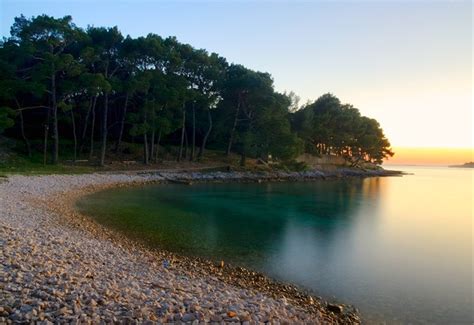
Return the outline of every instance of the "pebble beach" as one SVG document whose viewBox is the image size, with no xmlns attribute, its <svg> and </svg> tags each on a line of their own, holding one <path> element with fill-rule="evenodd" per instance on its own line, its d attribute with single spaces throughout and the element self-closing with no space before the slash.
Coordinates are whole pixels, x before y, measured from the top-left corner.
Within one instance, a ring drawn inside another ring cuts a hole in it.
<svg viewBox="0 0 474 325">
<path fill-rule="evenodd" d="M 293 286 L 276 282 L 250 270 L 176 255 L 172 253 L 144 247 L 106 229 L 74 210 L 74 201 L 83 195 L 114 186 L 131 186 L 154 182 L 185 181 L 260 180 L 262 175 L 243 173 L 159 173 L 132 173 L 34 176 L 10 176 L 0 184 L 0 324 L 23 323 L 54 324 L 58 323 L 89 324 L 125 323 L 130 324 L 201 324 L 205 323 L 236 324 L 358 324 L 360 320 L 356 310 L 348 306 L 331 304 L 318 297 L 310 295 Z M 324 173 L 271 175 L 262 180 L 289 178 L 325 178 Z"/>
</svg>

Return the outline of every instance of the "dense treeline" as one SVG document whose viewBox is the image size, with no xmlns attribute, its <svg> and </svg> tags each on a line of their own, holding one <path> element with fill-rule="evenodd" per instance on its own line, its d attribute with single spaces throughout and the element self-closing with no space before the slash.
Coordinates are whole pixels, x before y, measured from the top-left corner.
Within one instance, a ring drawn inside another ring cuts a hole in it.
<svg viewBox="0 0 474 325">
<path fill-rule="evenodd" d="M 275 91 L 271 75 L 251 70 L 237 64 L 229 64 L 223 57 L 179 42 L 173 37 L 164 39 L 155 34 L 136 38 L 124 37 L 117 28 L 89 27 L 85 30 L 74 25 L 70 16 L 57 19 L 44 15 L 28 19 L 23 16 L 16 18 L 11 30 L 11 36 L 0 43 L 0 131 L 24 142 L 25 153 L 29 155 L 41 148 L 45 162 L 58 163 L 66 139 L 74 161 L 79 157 L 96 158 L 101 166 L 105 163 L 106 153 L 121 152 L 124 142 L 131 139 L 142 144 L 145 164 L 159 159 L 160 147 L 164 143 L 177 146 L 176 159 L 200 160 L 209 145 L 227 153 L 239 153 L 243 165 L 247 156 L 266 160 L 269 155 L 279 160 L 290 159 L 304 151 L 316 154 L 338 154 L 355 164 L 364 161 L 381 163 L 382 159 L 392 155 L 390 145 L 377 121 L 361 116 L 358 110 L 350 105 L 344 105 L 334 96 L 327 94 L 299 109 L 295 94 L 282 94 Z"/>
</svg>

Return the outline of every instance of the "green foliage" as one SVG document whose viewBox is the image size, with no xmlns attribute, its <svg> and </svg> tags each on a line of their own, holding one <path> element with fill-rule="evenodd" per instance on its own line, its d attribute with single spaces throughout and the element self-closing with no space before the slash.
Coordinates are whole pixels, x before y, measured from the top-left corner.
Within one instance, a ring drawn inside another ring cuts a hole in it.
<svg viewBox="0 0 474 325">
<path fill-rule="evenodd" d="M 72 104 L 68 104 L 64 102 L 60 102 L 58 105 L 58 109 L 59 108 L 65 112 L 67 112 L 71 110 L 72 108 L 73 110 L 73 106 Z"/>
<path fill-rule="evenodd" d="M 11 127 L 14 125 L 14 121 L 13 117 L 15 116 L 15 111 L 8 107 L 3 106 L 1 107 L 0 108 L 0 133 L 1 133 L 6 129 Z"/>
<path fill-rule="evenodd" d="M 175 148 L 180 144 L 184 146 L 182 134 L 190 147 L 194 143 L 203 150 L 208 144 L 212 148 L 240 155 L 243 164 L 248 157 L 281 162 L 290 161 L 304 151 L 316 154 L 339 154 L 355 165 L 364 160 L 380 164 L 383 159 L 392 155 L 390 145 L 377 121 L 361 116 L 358 110 L 350 105 L 344 105 L 333 95 L 327 94 L 299 110 L 299 97 L 292 92 L 281 94 L 276 91 L 270 73 L 255 71 L 238 64 L 229 64 L 222 56 L 181 43 L 174 37 L 163 38 L 155 34 L 135 38 L 123 36 L 117 27 L 89 27 L 84 30 L 74 25 L 70 16 L 59 18 L 41 15 L 31 18 L 17 17 L 11 29 L 11 36 L 0 44 L 0 131 L 13 138 L 22 139 L 30 155 L 48 151 L 43 142 L 53 143 L 53 162 L 57 162 L 59 138 L 65 138 L 60 149 L 68 152 L 69 146 L 74 147 L 74 157 L 86 154 L 92 159 L 95 155 L 94 143 L 101 134 L 101 165 L 104 161 L 107 138 L 115 138 L 118 146 L 122 138 L 137 142 L 152 153 L 155 145 Z M 30 152 L 29 138 L 36 143 Z M 64 148 L 63 144 L 69 141 L 70 145 Z"/>
<path fill-rule="evenodd" d="M 393 156 L 389 142 L 386 138 L 379 124 L 376 120 L 361 116 L 359 111 L 351 105 L 345 105 L 341 104 L 338 98 L 330 94 L 325 94 L 313 103 L 306 106 L 294 114 L 293 119 L 293 127 L 304 141 L 305 148 L 306 152 L 317 154 L 332 154 L 341 155 L 353 165 L 357 165 L 361 162 L 368 162 L 381 164 L 385 158 Z"/>
</svg>

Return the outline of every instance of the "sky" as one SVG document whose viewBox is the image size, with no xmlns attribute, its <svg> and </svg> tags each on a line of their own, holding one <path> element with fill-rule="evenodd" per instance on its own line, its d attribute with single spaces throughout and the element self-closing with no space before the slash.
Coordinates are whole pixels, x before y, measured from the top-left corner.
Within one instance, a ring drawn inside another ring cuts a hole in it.
<svg viewBox="0 0 474 325">
<path fill-rule="evenodd" d="M 464 148 L 473 148 L 472 77 L 472 24 L 473 6 L 471 1 L 273 1 L 122 1 L 76 0 L 46 1 L 0 0 L 0 36 L 8 36 L 14 17 L 23 14 L 28 17 L 44 13 L 57 17 L 71 15 L 77 26 L 118 26 L 122 33 L 137 37 L 151 32 L 164 36 L 175 36 L 182 42 L 217 53 L 227 58 L 229 62 L 239 63 L 253 69 L 272 73 L 277 91 L 293 91 L 301 97 L 301 105 L 330 91 L 344 102 L 353 104 L 364 115 L 377 119 L 394 147 Z"/>
</svg>

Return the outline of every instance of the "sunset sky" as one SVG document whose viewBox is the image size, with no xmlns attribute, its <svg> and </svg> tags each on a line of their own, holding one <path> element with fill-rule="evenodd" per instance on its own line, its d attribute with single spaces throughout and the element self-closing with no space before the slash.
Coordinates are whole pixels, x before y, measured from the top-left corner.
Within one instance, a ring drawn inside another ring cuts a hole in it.
<svg viewBox="0 0 474 325">
<path fill-rule="evenodd" d="M 458 165 L 467 162 L 474 161 L 474 152 L 472 148 L 449 148 L 443 147 L 439 148 L 433 147 L 394 147 L 395 156 L 389 159 L 385 163 L 385 165 L 393 164 L 396 165 L 438 165 L 442 166 L 451 165 Z"/>
<path fill-rule="evenodd" d="M 165 37 L 171 35 L 196 47 L 219 53 L 231 62 L 240 63 L 252 69 L 271 72 L 278 91 L 293 91 L 301 97 L 301 104 L 328 92 L 357 107 L 363 114 L 377 119 L 397 152 L 394 163 L 430 163 L 443 164 L 460 163 L 472 160 L 473 134 L 472 93 L 472 1 L 346 1 L 342 2 L 238 1 L 186 1 L 44 1 L 0 0 L 0 36 L 8 36 L 14 17 L 23 14 L 27 17 L 44 13 L 58 17 L 70 14 L 78 26 L 118 26 L 124 35 L 138 36 L 153 32 Z M 406 147 L 431 149 L 405 149 Z M 447 151 L 438 148 L 452 148 Z"/>
</svg>

